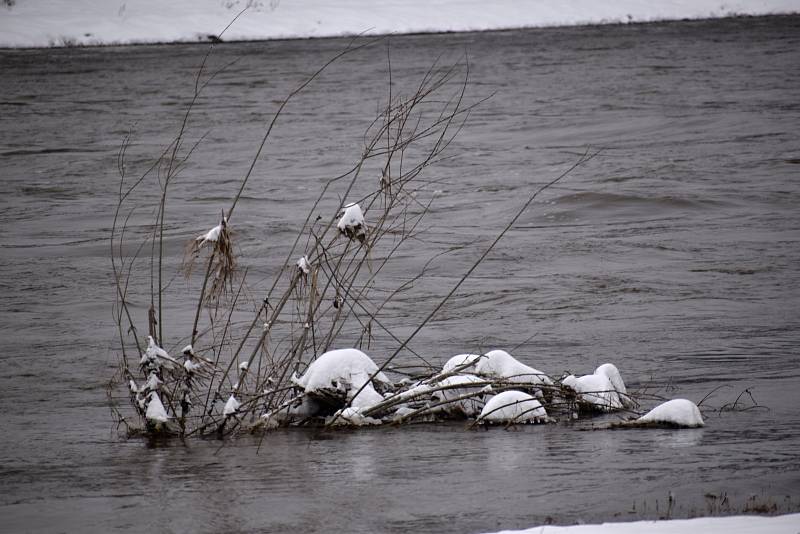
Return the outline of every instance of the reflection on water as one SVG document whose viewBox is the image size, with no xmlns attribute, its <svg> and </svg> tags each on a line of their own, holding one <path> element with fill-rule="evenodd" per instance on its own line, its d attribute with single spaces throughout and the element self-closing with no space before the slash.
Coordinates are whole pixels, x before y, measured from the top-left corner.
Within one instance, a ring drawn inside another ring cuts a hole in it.
<svg viewBox="0 0 800 534">
<path fill-rule="evenodd" d="M 511 429 L 467 430 L 462 423 L 335 432 L 283 430 L 222 445 L 215 441 L 153 443 L 115 439 L 103 389 L 115 366 L 107 240 L 116 192 L 116 151 L 133 124 L 135 140 L 128 153 L 130 172 L 143 168 L 175 131 L 205 46 L 159 46 L 0 52 L 0 110 L 5 122 L 0 148 L 0 273 L 2 350 L 0 468 L 0 513 L 8 531 L 344 532 L 473 532 L 538 524 L 655 516 L 653 503 L 674 492 L 685 516 L 709 492 L 727 492 L 731 499 L 755 493 L 796 496 L 800 490 L 798 379 L 800 264 L 797 159 L 799 17 L 715 21 L 391 38 L 394 94 L 416 84 L 434 57 L 457 58 L 469 50 L 471 96 L 495 95 L 475 110 L 448 159 L 429 170 L 436 182 L 419 193 L 434 198 L 427 235 L 383 274 L 398 284 L 444 247 L 475 243 L 452 252 L 409 292 L 387 307 L 385 323 L 401 333 L 419 321 L 497 233 L 532 187 L 560 173 L 591 144 L 603 152 L 536 203 L 438 317 L 412 344 L 413 350 L 438 363 L 457 353 L 501 347 L 548 373 L 589 372 L 604 361 L 615 361 L 632 389 L 698 400 L 721 385 L 707 406 L 721 406 L 749 387 L 763 409 L 707 414 L 707 427 L 700 430 L 602 431 L 564 424 Z M 282 117 L 237 211 L 236 236 L 253 285 L 261 288 L 270 278 L 321 183 L 349 167 L 360 150 L 361 135 L 386 93 L 386 48 L 366 49 L 335 65 L 293 103 Z M 207 136 L 173 190 L 167 227 L 168 268 L 179 264 L 183 243 L 227 205 L 280 98 L 345 44 L 342 40 L 226 44 L 215 49 L 212 68 L 241 58 L 211 84 L 190 125 L 191 139 Z M 371 354 L 379 362 L 394 349 L 391 340 L 376 338 Z M 184 303 L 178 299 L 171 322 L 177 326 Z"/>
<path fill-rule="evenodd" d="M 670 448 L 679 448 L 697 446 L 702 442 L 703 434 L 703 429 L 691 429 L 684 432 L 675 432 L 667 433 L 659 442 L 664 446 Z"/>
</svg>

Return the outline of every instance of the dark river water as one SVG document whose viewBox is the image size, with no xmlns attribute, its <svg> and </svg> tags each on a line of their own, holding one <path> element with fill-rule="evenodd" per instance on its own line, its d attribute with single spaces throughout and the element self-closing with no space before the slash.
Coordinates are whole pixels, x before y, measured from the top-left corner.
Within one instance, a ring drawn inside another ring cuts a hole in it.
<svg viewBox="0 0 800 534">
<path fill-rule="evenodd" d="M 119 437 L 108 409 L 105 386 L 117 363 L 109 240 L 118 184 L 116 153 L 127 131 L 134 130 L 127 161 L 132 172 L 140 172 L 177 131 L 206 45 L 0 51 L 0 336 L 0 532 L 475 532 L 540 525 L 662 516 L 671 493 L 674 517 L 706 511 L 707 493 L 726 494 L 735 511 L 752 495 L 796 511 L 800 483 L 800 17 L 780 17 L 391 38 L 392 76 L 397 94 L 416 84 L 437 56 L 445 63 L 470 59 L 468 101 L 492 96 L 476 109 L 441 163 L 427 170 L 433 202 L 426 233 L 412 251 L 398 257 L 389 275 L 400 280 L 423 260 L 452 247 L 411 297 L 397 299 L 385 321 L 407 335 L 484 249 L 534 189 L 568 168 L 590 146 L 602 153 L 543 194 L 431 324 L 410 345 L 434 363 L 466 351 L 502 348 L 543 371 L 587 373 L 606 360 L 616 363 L 629 387 L 697 401 L 720 387 L 703 405 L 707 426 L 698 430 L 584 431 L 565 424 L 471 432 L 460 423 L 324 433 L 296 429 L 234 440 L 157 444 Z M 359 155 L 363 132 L 388 94 L 387 46 L 384 41 L 341 59 L 291 103 L 281 118 L 238 208 L 234 226 L 252 287 L 266 287 L 324 180 L 348 169 Z M 167 219 L 167 270 L 175 269 L 187 239 L 209 228 L 232 197 L 279 100 L 347 43 L 343 39 L 231 44 L 215 47 L 211 69 L 239 60 L 210 83 L 188 126 L 191 141 L 207 135 L 172 188 Z M 748 388 L 759 405 L 746 410 L 715 411 Z M 183 281 L 175 281 L 174 317 L 194 308 Z M 393 349 L 392 341 L 378 339 L 370 353 L 379 364 Z M 179 320 L 165 317 L 166 335 L 177 341 Z M 158 191 L 141 191 L 142 217 Z"/>
</svg>

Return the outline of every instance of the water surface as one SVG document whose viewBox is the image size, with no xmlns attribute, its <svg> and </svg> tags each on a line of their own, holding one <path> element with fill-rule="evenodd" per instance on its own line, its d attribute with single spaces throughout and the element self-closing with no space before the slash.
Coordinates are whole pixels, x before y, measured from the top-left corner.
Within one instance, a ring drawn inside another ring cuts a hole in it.
<svg viewBox="0 0 800 534">
<path fill-rule="evenodd" d="M 438 182 L 420 194 L 436 197 L 425 238 L 401 256 L 388 278 L 399 281 L 445 247 L 470 243 L 439 262 L 414 292 L 395 301 L 386 320 L 398 333 L 408 333 L 494 237 L 532 189 L 564 171 L 589 147 L 603 148 L 600 155 L 543 195 L 411 347 L 436 363 L 460 352 L 505 348 L 525 362 L 553 374 L 591 372 L 597 364 L 613 360 L 630 386 L 697 401 L 718 387 L 708 407 L 730 403 L 747 387 L 764 410 L 707 413 L 707 427 L 698 430 L 580 431 L 565 424 L 468 432 L 462 424 L 323 433 L 293 429 L 236 441 L 221 449 L 218 441 L 160 444 L 118 439 L 107 406 L 104 385 L 116 366 L 108 238 L 117 190 L 116 157 L 122 138 L 134 128 L 128 168 L 139 171 L 177 131 L 205 46 L 172 46 L 0 51 L 2 135 L 0 142 L 0 282 L 2 286 L 0 402 L 4 420 L 0 449 L 0 511 L 3 531 L 322 532 L 475 532 L 532 525 L 660 516 L 672 491 L 677 516 L 706 510 L 705 493 L 726 493 L 739 504 L 753 493 L 779 503 L 800 497 L 800 387 L 800 216 L 799 210 L 800 17 L 767 18 L 391 38 L 393 91 L 408 91 L 438 55 L 446 62 L 469 56 L 471 99 L 494 95 L 473 113 L 446 160 L 428 172 Z M 381 43 L 337 62 L 286 110 L 236 213 L 237 236 L 254 288 L 270 280 L 322 182 L 352 165 L 359 153 L 362 133 L 387 95 L 386 47 Z M 281 97 L 346 44 L 342 39 L 230 44 L 215 48 L 211 69 L 239 60 L 210 83 L 189 125 L 190 139 L 207 136 L 174 186 L 167 224 L 168 268 L 179 264 L 183 244 L 227 206 Z M 177 339 L 189 297 L 177 297 L 166 331 Z M 395 347 L 380 337 L 370 354 L 379 362 Z"/>
</svg>

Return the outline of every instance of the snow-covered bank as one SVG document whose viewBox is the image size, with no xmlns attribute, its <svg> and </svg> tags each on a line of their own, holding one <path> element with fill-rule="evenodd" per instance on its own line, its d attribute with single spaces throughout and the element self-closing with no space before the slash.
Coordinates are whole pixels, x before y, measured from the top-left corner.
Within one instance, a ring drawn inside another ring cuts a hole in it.
<svg viewBox="0 0 800 534">
<path fill-rule="evenodd" d="M 156 0 L 5 0 L 0 6 L 0 47 L 41 47 L 71 45 L 150 43 L 205 40 L 220 33 L 239 11 L 250 6 L 223 37 L 229 40 L 246 40 L 337 36 L 363 33 L 371 34 L 489 30 L 496 29 L 723 17 L 735 15 L 757 15 L 795 13 L 800 12 L 800 0 L 673 0 L 658 2 L 643 0 L 596 1 L 592 0 L 497 0 L 490 6 L 479 0 L 410 0 L 398 1 L 342 0 L 333 3 L 320 0 Z"/>
<path fill-rule="evenodd" d="M 773 517 L 747 516 L 700 518 L 685 520 L 651 521 L 642 521 L 623 523 L 605 523 L 598 525 L 580 525 L 564 527 L 556 526 L 543 526 L 517 531 L 503 531 L 497 534 L 680 534 L 692 532 L 707 534 L 796 534 L 800 531 L 800 514 L 791 514 Z"/>
</svg>

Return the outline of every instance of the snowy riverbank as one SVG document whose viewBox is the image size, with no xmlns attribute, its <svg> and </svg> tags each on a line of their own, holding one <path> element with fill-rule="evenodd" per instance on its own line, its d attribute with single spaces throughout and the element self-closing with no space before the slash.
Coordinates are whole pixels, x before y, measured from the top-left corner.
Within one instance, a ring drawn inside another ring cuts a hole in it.
<svg viewBox="0 0 800 534">
<path fill-rule="evenodd" d="M 791 514 L 773 517 L 747 516 L 700 518 L 685 520 L 653 521 L 642 521 L 623 523 L 606 523 L 598 525 L 579 525 L 566 527 L 552 526 L 543 526 L 517 531 L 504 531 L 496 534 L 681 534 L 689 532 L 709 534 L 797 534 L 800 530 L 800 514 Z"/>
<path fill-rule="evenodd" d="M 800 13 L 800 0 L 737 0 L 726 2 L 715 0 L 673 0 L 655 3 L 644 0 L 595 1 L 591 0 L 567 0 L 560 2 L 541 0 L 497 0 L 489 9 L 484 1 L 472 0 L 421 0 L 391 1 L 345 0 L 333 3 L 320 0 L 177 0 L 166 2 L 155 0 L 76 0 L 69 2 L 58 0 L 4 0 L 0 12 L 0 47 L 46 47 L 50 46 L 204 41 L 220 34 L 227 24 L 246 6 L 251 6 L 224 34 L 225 40 L 248 40 L 339 36 L 363 33 L 371 34 L 492 30 L 496 29 L 707 18 L 743 15 Z"/>
</svg>

